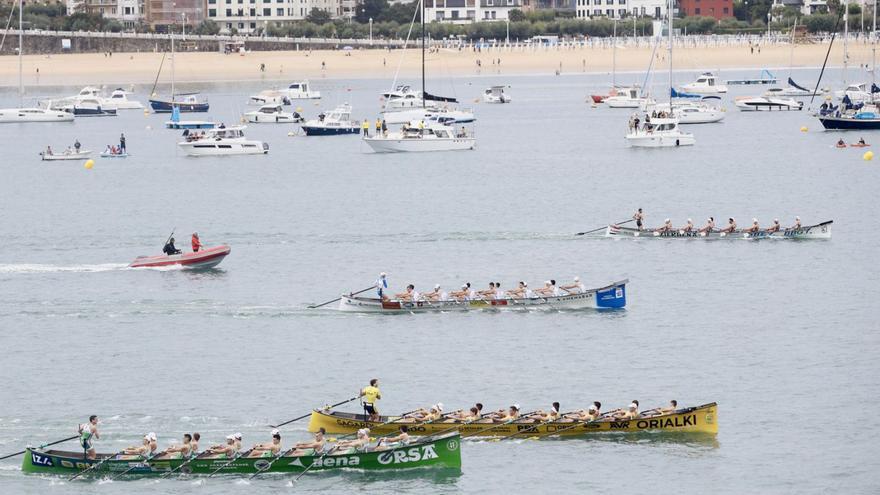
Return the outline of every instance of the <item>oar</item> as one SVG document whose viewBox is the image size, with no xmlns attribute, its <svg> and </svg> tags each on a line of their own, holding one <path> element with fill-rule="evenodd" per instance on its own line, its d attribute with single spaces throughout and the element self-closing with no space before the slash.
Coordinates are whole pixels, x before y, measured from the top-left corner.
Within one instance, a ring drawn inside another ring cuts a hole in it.
<svg viewBox="0 0 880 495">
<path fill-rule="evenodd" d="M 557 421 L 565 415 L 561 414 L 557 417 L 543 422 L 536 423 L 532 426 L 524 430 L 513 433 L 493 440 L 497 441 L 501 441 L 505 439 L 510 438 L 534 430 L 539 427 L 553 422 Z M 572 414 L 570 413 L 564 413 L 567 414 Z"/>
<path fill-rule="evenodd" d="M 240 458 L 245 456 L 249 454 L 253 449 L 247 451 L 238 453 L 228 462 L 224 464 L 219 468 L 215 470 L 208 474 L 208 477 L 211 477 L 220 471 L 233 463 Z"/>
<path fill-rule="evenodd" d="M 312 412 L 310 411 L 309 413 L 301 416 L 281 423 L 277 425 L 268 425 L 272 428 L 278 428 L 305 418 L 311 416 Z M 361 396 L 359 395 L 338 403 L 331 405 L 324 409 L 325 410 L 331 409 L 336 407 L 358 399 Z"/>
<path fill-rule="evenodd" d="M 205 453 L 204 452 L 191 457 L 176 468 L 160 476 L 160 478 L 165 478 L 176 472 L 185 466 L 189 464 Z"/>
<path fill-rule="evenodd" d="M 102 460 L 92 465 L 88 468 L 79 472 L 68 478 L 68 481 L 71 481 L 93 470 L 102 465 L 109 460 L 114 458 L 119 455 L 124 454 L 125 449 L 114 454 L 109 455 Z"/>
<path fill-rule="evenodd" d="M 473 436 L 479 436 L 481 433 L 495 429 L 532 416 L 538 412 L 533 410 L 533 412 L 523 415 L 517 418 L 514 418 L 505 422 L 497 424 L 494 424 L 490 427 L 483 429 L 479 430 L 476 432 L 461 436 L 465 438 Z"/>
<path fill-rule="evenodd" d="M 329 449 L 319 457 L 317 461 L 314 461 L 299 474 L 294 480 L 295 481 L 299 480 L 303 476 L 314 466 L 325 457 L 332 452 L 332 448 Z M 373 427 L 376 428 L 387 425 L 404 418 L 408 415 L 418 411 L 418 409 L 403 414 L 400 416 L 385 422 L 381 424 Z M 342 437 L 337 438 L 337 440 L 355 435 L 358 433 L 356 432 L 348 434 Z"/>
<path fill-rule="evenodd" d="M 579 236 L 598 231 L 602 230 L 607 228 L 607 225 L 601 227 L 583 232 L 576 233 L 575 235 Z M 621 225 L 634 221 L 634 219 L 630 219 L 625 221 L 617 222 L 616 222 L 611 225 Z"/>
<path fill-rule="evenodd" d="M 42 444 L 39 448 L 43 448 L 54 445 L 60 443 L 75 439 L 79 437 L 79 435 L 75 435 L 61 440 L 56 441 L 46 444 Z M 0 457 L 0 460 L 6 459 L 12 457 L 25 453 L 28 450 L 26 449 L 22 451 Z"/>
<path fill-rule="evenodd" d="M 116 475 L 111 476 L 110 480 L 116 479 L 122 476 L 139 467 L 139 464 L 135 464 L 135 465 L 120 473 Z M 152 455 L 151 455 L 144 460 L 142 464 L 147 465 L 154 458 L 165 453 L 160 451 Z"/>
<path fill-rule="evenodd" d="M 596 419 L 590 421 L 584 422 L 580 422 L 579 420 L 575 420 L 573 424 L 565 428 L 560 429 L 553 433 L 554 436 L 560 433 L 574 428 L 579 426 L 591 424 L 607 418 L 608 415 L 615 413 L 623 409 L 619 408 L 617 409 L 600 414 Z"/>
<path fill-rule="evenodd" d="M 315 309 L 332 303 L 340 300 L 343 297 L 338 297 L 338 298 L 325 302 L 321 304 L 308 306 L 309 309 Z M 365 289 L 355 292 L 349 294 L 349 296 L 353 296 L 365 292 L 374 288 L 376 288 L 376 284 Z"/>
</svg>

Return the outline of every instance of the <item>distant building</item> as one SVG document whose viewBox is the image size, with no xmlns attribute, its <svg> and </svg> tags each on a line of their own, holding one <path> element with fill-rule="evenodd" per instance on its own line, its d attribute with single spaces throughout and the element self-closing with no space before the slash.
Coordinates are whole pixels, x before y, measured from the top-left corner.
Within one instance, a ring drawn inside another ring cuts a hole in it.
<svg viewBox="0 0 880 495">
<path fill-rule="evenodd" d="M 351 0 L 207 0 L 207 6 L 206 17 L 216 23 L 223 33 L 230 33 L 234 30 L 241 34 L 251 34 L 261 29 L 265 30 L 269 23 L 282 23 L 303 20 L 308 16 L 313 7 L 326 11 L 334 18 L 342 17 L 348 19 L 356 14 L 357 0 Z M 343 16 L 343 3 L 347 7 Z"/>
<path fill-rule="evenodd" d="M 144 0 L 79 0 L 67 2 L 68 15 L 78 12 L 86 12 L 92 14 L 98 14 L 108 19 L 113 19 L 118 21 L 128 28 L 133 27 L 141 22 L 144 18 Z"/>
<path fill-rule="evenodd" d="M 625 17 L 648 17 L 656 19 L 660 19 L 665 17 L 667 9 L 665 0 L 574 0 L 576 17 L 580 19 L 589 19 L 603 17 L 618 19 Z"/>
<path fill-rule="evenodd" d="M 810 15 L 822 11 L 828 12 L 827 11 L 828 6 L 826 1 L 822 0 L 773 0 L 773 7 L 791 7 L 799 10 L 804 15 Z M 858 3 L 864 7 L 865 3 L 863 0 L 859 2 L 849 2 L 852 3 Z"/>
<path fill-rule="evenodd" d="M 713 17 L 718 20 L 734 16 L 732 0 L 679 0 L 679 11 L 681 16 L 698 16 Z"/>
<path fill-rule="evenodd" d="M 429 22 L 463 23 L 493 21 L 507 21 L 510 11 L 516 9 L 526 11 L 533 10 L 533 0 L 425 0 L 425 18 Z"/>
<path fill-rule="evenodd" d="M 143 6 L 144 21 L 153 29 L 160 32 L 168 31 L 170 25 L 179 26 L 184 23 L 189 27 L 194 27 L 206 19 L 205 0 L 144 0 Z"/>
</svg>

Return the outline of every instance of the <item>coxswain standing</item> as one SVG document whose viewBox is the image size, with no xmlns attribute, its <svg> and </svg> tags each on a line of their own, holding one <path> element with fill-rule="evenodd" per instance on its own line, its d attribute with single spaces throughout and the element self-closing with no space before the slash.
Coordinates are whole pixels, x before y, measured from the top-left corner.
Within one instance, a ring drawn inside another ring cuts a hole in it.
<svg viewBox="0 0 880 495">
<path fill-rule="evenodd" d="M 644 217 L 642 208 L 639 208 L 632 218 L 636 221 L 636 225 L 638 229 L 639 230 L 643 230 L 643 227 Z M 637 120 L 636 122 L 636 126 L 638 126 Z"/>
<path fill-rule="evenodd" d="M 124 135 L 124 133 L 121 133 L 119 141 L 119 154 L 125 154 L 126 152 L 126 139 Z"/>
<path fill-rule="evenodd" d="M 200 250 L 202 246 L 200 242 L 199 236 L 197 232 L 193 232 L 191 242 L 193 252 L 196 253 Z"/>
<path fill-rule="evenodd" d="M 370 380 L 369 385 L 360 391 L 359 396 L 362 397 L 362 404 L 369 421 L 378 421 L 380 417 L 377 407 L 377 401 L 382 399 L 379 387 L 379 380 L 375 378 Z"/>
<path fill-rule="evenodd" d="M 385 296 L 384 292 L 388 287 L 387 277 L 385 272 L 381 272 L 378 279 L 376 280 L 375 285 L 377 291 L 377 295 L 380 300 L 386 300 L 388 296 Z"/>
<path fill-rule="evenodd" d="M 92 440 L 95 439 L 100 439 L 97 427 L 98 419 L 96 415 L 90 415 L 88 423 L 79 425 L 78 430 L 80 435 L 79 440 L 84 452 L 84 458 L 95 460 L 96 456 L 96 452 L 94 448 Z"/>
</svg>

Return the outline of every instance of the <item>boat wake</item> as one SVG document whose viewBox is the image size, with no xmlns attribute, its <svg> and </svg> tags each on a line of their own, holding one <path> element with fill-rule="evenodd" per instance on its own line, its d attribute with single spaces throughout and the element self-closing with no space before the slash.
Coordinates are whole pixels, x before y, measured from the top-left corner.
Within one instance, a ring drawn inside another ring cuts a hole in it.
<svg viewBox="0 0 880 495">
<path fill-rule="evenodd" d="M 27 263 L 26 262 L 21 264 L 0 264 L 0 273 L 8 273 L 12 274 L 17 273 L 23 274 L 46 273 L 72 272 L 95 273 L 119 270 L 125 269 L 129 265 L 122 263 L 88 264 L 74 265 L 33 264 Z"/>
</svg>

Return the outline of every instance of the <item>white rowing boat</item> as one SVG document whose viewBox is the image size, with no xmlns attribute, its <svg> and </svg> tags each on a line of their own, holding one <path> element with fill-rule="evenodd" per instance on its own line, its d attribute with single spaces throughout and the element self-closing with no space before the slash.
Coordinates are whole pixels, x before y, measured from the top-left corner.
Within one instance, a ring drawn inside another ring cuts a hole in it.
<svg viewBox="0 0 880 495">
<path fill-rule="evenodd" d="M 700 232 L 696 229 L 689 232 L 678 229 L 661 232 L 650 230 L 641 230 L 634 228 L 610 225 L 606 229 L 606 237 L 622 237 L 656 239 L 681 238 L 714 239 L 747 239 L 751 240 L 766 239 L 830 239 L 833 221 L 829 220 L 815 225 L 806 226 L 796 229 L 783 229 L 779 231 L 770 233 L 764 230 L 753 233 L 743 232 L 739 230 L 729 233 L 724 233 L 716 231 L 708 232 Z"/>
<path fill-rule="evenodd" d="M 88 150 L 77 151 L 65 152 L 55 154 L 48 154 L 44 152 L 40 152 L 41 159 L 44 161 L 75 160 L 88 159 L 92 152 Z"/>
<path fill-rule="evenodd" d="M 371 297 L 360 297 L 352 295 L 341 295 L 339 310 L 351 312 L 384 313 L 448 311 L 463 311 L 479 309 L 604 309 L 624 308 L 626 302 L 626 285 L 629 280 L 623 280 L 600 288 L 588 289 L 582 292 L 559 296 L 520 298 L 457 300 L 434 301 L 420 300 L 414 302 L 389 299 L 383 300 Z"/>
</svg>

